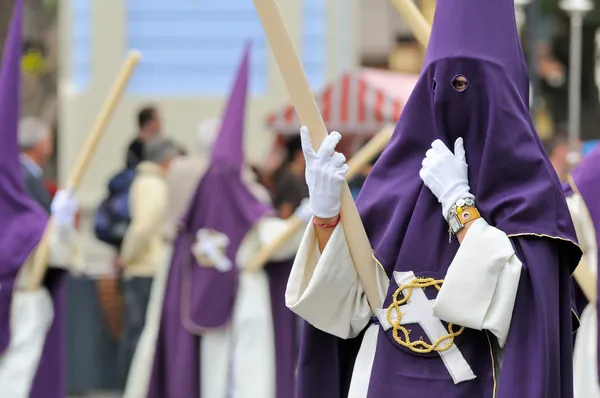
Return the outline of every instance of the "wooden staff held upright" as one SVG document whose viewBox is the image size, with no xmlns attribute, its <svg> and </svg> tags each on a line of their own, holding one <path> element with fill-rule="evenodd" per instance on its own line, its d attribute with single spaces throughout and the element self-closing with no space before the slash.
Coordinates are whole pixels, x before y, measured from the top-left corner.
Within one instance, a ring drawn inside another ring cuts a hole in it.
<svg viewBox="0 0 600 398">
<path fill-rule="evenodd" d="M 267 38 L 301 123 L 308 127 L 313 144 L 318 148 L 326 136 L 327 130 L 308 82 L 300 60 L 284 21 L 276 0 L 253 0 Z M 380 308 L 382 304 L 379 295 L 375 268 L 372 258 L 373 251 L 350 192 L 349 188 L 346 184 L 342 191 L 341 204 L 342 225 L 349 244 L 350 253 L 370 305 L 373 310 Z"/>
<path fill-rule="evenodd" d="M 327 134 L 327 130 L 309 86 L 307 79 L 276 0 L 253 0 L 267 38 L 299 118 L 301 122 L 309 128 L 313 144 L 318 148 Z M 372 258 L 372 249 L 347 184 L 342 191 L 341 204 L 342 224 L 348 243 L 349 250 L 358 275 L 370 305 L 373 310 L 380 308 L 382 304 L 379 295 L 375 269 Z M 411 0 L 393 0 L 395 6 L 413 30 L 414 34 L 422 45 L 426 46 L 429 38 L 430 28 L 422 15 Z"/>
<path fill-rule="evenodd" d="M 141 58 L 141 54 L 136 51 L 132 51 L 128 55 L 100 111 L 80 153 L 77 162 L 72 170 L 67 183 L 67 189 L 74 191 L 79 185 L 88 167 L 93 155 L 113 113 L 136 66 Z M 50 216 L 46 229 L 42 238 L 34 253 L 31 271 L 28 281 L 27 288 L 30 291 L 37 289 L 41 284 L 45 275 L 50 255 L 49 238 L 54 228 L 54 221 Z"/>
</svg>

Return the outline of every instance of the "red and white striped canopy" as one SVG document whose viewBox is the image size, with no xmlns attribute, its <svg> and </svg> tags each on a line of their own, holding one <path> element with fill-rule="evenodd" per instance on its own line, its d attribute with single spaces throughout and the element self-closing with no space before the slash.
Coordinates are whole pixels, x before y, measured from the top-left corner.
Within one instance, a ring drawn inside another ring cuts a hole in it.
<svg viewBox="0 0 600 398">
<path fill-rule="evenodd" d="M 364 68 L 343 74 L 335 81 L 327 85 L 321 93 L 317 95 L 317 102 L 329 132 L 336 130 L 346 134 L 373 135 L 389 124 L 395 124 L 418 79 L 418 75 L 399 73 L 376 69 Z M 280 134 L 295 134 L 299 132 L 300 123 L 292 105 L 288 105 L 283 109 L 270 114 L 267 119 L 267 127 Z"/>
</svg>

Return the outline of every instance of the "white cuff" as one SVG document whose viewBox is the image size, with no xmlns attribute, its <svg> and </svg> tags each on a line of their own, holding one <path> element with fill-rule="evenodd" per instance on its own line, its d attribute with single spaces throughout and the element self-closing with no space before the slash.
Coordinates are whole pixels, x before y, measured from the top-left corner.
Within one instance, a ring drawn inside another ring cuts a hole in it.
<svg viewBox="0 0 600 398">
<path fill-rule="evenodd" d="M 344 235 L 343 229 L 339 226 L 335 229 L 322 255 L 319 255 L 314 227 L 309 225 L 302 241 L 291 272 L 286 291 L 286 304 L 291 310 L 317 328 L 328 333 L 344 339 L 356 337 L 368 323 L 371 315 L 370 309 L 354 267 Z"/>
<path fill-rule="evenodd" d="M 487 224 L 484 219 L 478 219 L 471 225 L 456 255 L 449 268 L 433 309 L 434 315 L 442 320 L 477 330 L 490 330 L 498 339 L 501 346 L 505 343 L 509 330 L 521 272 L 522 264 L 516 256 L 513 246 L 505 233 Z"/>
</svg>

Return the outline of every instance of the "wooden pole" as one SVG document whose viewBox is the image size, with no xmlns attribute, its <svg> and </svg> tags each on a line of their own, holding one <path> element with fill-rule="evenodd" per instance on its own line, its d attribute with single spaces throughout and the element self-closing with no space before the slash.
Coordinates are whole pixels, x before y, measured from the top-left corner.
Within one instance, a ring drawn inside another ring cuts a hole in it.
<svg viewBox="0 0 600 398">
<path fill-rule="evenodd" d="M 295 49 L 290 35 L 276 0 L 253 0 L 267 38 L 301 123 L 309 128 L 313 144 L 317 150 L 328 133 L 309 85 L 298 54 Z M 341 205 L 342 226 L 344 230 L 353 262 L 369 303 L 373 310 L 381 308 L 382 304 L 379 296 L 375 265 L 372 256 L 373 252 L 347 183 L 342 190 Z"/>
<path fill-rule="evenodd" d="M 388 126 L 381 131 L 353 156 L 348 163 L 349 168 L 346 176 L 346 180 L 350 180 L 356 175 L 374 158 L 383 150 L 391 138 L 394 128 L 393 126 Z M 295 216 L 291 216 L 288 227 L 277 237 L 267 245 L 264 246 L 248 265 L 248 271 L 258 271 L 271 259 L 274 253 L 305 226 L 303 220 Z"/>
<path fill-rule="evenodd" d="M 76 163 L 69 176 L 66 187 L 73 191 L 77 189 L 91 161 L 100 140 L 104 133 L 114 111 L 134 70 L 141 58 L 141 54 L 136 51 L 131 51 L 128 55 L 99 113 L 80 153 Z M 28 281 L 27 287 L 29 291 L 37 289 L 40 285 L 45 275 L 50 255 L 49 239 L 54 228 L 54 221 L 51 216 L 41 241 L 37 247 L 33 256 L 32 266 Z"/>
<path fill-rule="evenodd" d="M 431 31 L 431 26 L 412 0 L 390 0 L 397 10 L 406 24 L 408 25 L 418 42 L 425 48 L 427 48 Z"/>
</svg>

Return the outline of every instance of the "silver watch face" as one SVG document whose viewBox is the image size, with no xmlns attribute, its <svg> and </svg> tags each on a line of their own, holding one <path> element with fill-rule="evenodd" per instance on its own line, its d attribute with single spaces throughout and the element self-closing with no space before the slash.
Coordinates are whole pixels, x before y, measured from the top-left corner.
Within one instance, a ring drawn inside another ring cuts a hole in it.
<svg viewBox="0 0 600 398">
<path fill-rule="evenodd" d="M 460 231 L 463 227 L 463 225 L 459 220 L 457 216 L 453 216 L 448 220 L 449 226 L 453 233 L 455 234 Z"/>
</svg>

